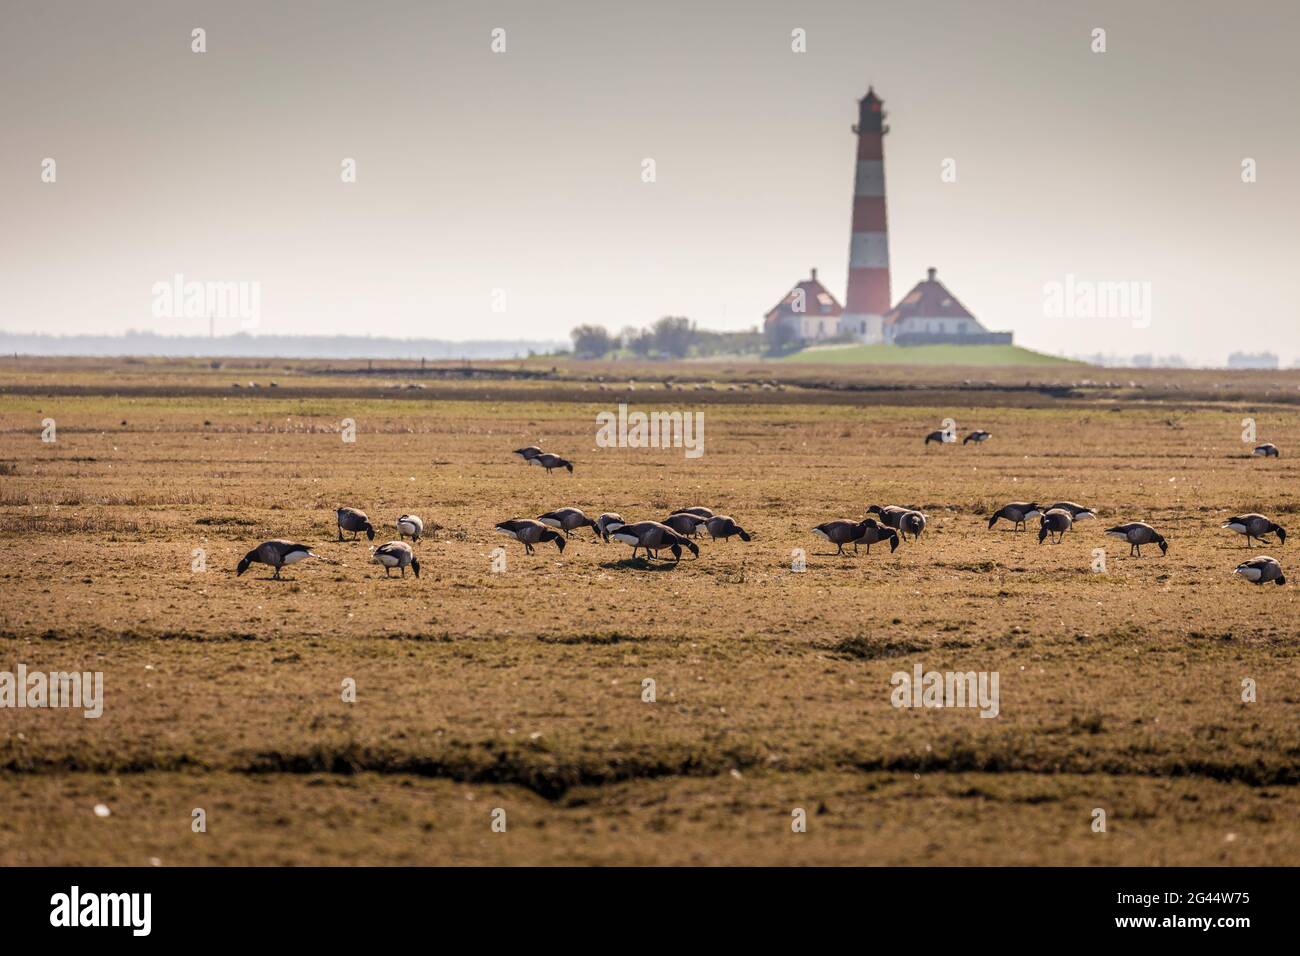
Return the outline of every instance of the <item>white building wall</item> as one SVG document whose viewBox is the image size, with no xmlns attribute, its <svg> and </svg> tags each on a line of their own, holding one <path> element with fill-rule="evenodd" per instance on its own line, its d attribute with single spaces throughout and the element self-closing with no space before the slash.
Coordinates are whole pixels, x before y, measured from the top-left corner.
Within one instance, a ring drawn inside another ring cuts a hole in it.
<svg viewBox="0 0 1300 956">
<path fill-rule="evenodd" d="M 845 314 L 840 319 L 838 325 L 838 334 L 851 337 L 857 341 L 867 344 L 877 344 L 883 341 L 883 316 L 862 314 Z"/>
<path fill-rule="evenodd" d="M 886 334 L 889 341 L 893 341 L 899 335 L 920 333 L 945 335 L 978 334 L 988 331 L 977 321 L 972 319 L 920 317 L 913 316 L 888 326 Z"/>
<path fill-rule="evenodd" d="M 833 316 L 805 315 L 801 317 L 800 336 L 806 340 L 824 339 L 834 337 L 838 332 L 838 318 Z"/>
</svg>

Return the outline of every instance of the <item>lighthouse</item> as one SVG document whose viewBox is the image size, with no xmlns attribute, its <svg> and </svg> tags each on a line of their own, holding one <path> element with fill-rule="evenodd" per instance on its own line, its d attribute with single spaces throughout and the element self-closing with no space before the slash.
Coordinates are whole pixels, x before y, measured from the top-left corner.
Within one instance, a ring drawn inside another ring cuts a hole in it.
<svg viewBox="0 0 1300 956">
<path fill-rule="evenodd" d="M 844 310 L 840 323 L 840 330 L 866 343 L 883 342 L 883 317 L 891 310 L 888 245 L 883 158 L 883 136 L 889 130 L 884 124 L 883 102 L 870 87 L 859 103 L 858 123 L 852 128 L 858 138 L 857 146 L 848 284 Z"/>
</svg>

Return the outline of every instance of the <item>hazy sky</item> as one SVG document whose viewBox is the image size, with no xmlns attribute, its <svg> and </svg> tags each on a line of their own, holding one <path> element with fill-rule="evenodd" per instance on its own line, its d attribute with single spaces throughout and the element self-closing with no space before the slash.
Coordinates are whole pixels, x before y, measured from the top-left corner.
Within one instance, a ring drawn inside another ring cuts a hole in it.
<svg viewBox="0 0 1300 956">
<path fill-rule="evenodd" d="M 1057 352 L 1173 353 L 1220 364 L 1230 350 L 1272 349 L 1288 364 L 1300 354 L 1300 57 L 1300 4 L 1273 2 L 865 2 L 861 0 L 586 2 L 416 2 L 80 2 L 0 0 L 0 329 L 65 332 L 206 332 L 207 320 L 153 317 L 154 285 L 180 272 L 187 280 L 259 282 L 262 333 L 364 333 L 453 338 L 563 338 L 574 324 L 641 325 L 670 313 L 716 328 L 749 328 L 813 265 L 836 297 L 844 297 L 853 183 L 855 102 L 872 82 L 890 114 L 885 149 L 894 301 L 931 267 L 988 328 L 1014 330 L 1020 343 Z M 1149 282 L 1150 325 L 1119 318 L 1046 316 L 1044 285 L 1070 275 L 1078 282 Z M 207 53 L 191 53 L 192 28 L 206 29 Z M 1242 159 L 1257 161 L 1257 183 L 1242 183 Z M 356 159 L 357 182 L 341 183 L 341 162 Z M 506 53 L 491 52 L 492 29 L 506 30 Z M 807 53 L 791 52 L 793 29 L 806 30 Z M 57 182 L 41 182 L 44 158 L 56 160 Z M 1105 28 L 1107 53 L 1091 51 L 1095 27 Z M 956 160 L 957 182 L 941 181 L 942 162 Z M 642 182 L 644 158 L 655 159 L 657 182 Z"/>
</svg>

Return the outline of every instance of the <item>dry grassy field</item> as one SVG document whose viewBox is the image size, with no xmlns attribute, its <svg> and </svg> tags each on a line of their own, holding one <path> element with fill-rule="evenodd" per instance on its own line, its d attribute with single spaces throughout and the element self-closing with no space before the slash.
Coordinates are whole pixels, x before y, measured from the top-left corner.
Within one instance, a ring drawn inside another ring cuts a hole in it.
<svg viewBox="0 0 1300 956">
<path fill-rule="evenodd" d="M 1300 864 L 1300 567 L 1291 544 L 1252 548 L 1220 526 L 1228 515 L 1255 510 L 1300 527 L 1300 373 L 1120 372 L 1083 368 L 975 371 L 707 365 L 555 367 L 549 360 L 466 368 L 277 362 L 232 364 L 0 359 L 0 671 L 103 671 L 103 717 L 62 709 L 0 709 L 0 864 Z M 708 544 L 679 563 L 631 561 L 629 547 L 578 531 L 562 554 L 548 544 L 531 557 L 493 525 L 569 505 L 641 521 L 695 504 L 733 515 L 755 540 Z M 638 409 L 705 412 L 705 455 L 689 461 L 680 449 L 597 448 L 595 416 L 623 401 Z M 1000 674 L 1000 713 L 891 706 L 891 674 L 917 666 Z M 870 503 L 915 505 L 931 518 L 921 541 L 840 557 L 809 530 L 829 518 L 860 518 Z M 422 576 L 386 579 L 365 541 L 337 541 L 334 508 L 365 509 L 388 541 L 401 512 L 423 516 Z M 1003 502 L 1076 500 L 1100 510 L 1054 545 L 985 520 Z M 319 553 L 273 581 L 264 566 L 236 578 L 235 563 L 259 541 L 295 538 Z M 1145 547 L 1140 559 L 1101 531 L 1124 520 L 1148 520 L 1169 538 L 1169 555 Z M 1255 587 L 1230 573 L 1247 555 L 1278 556 L 1294 582 Z M 985 445 L 922 446 L 945 417 L 995 433 Z M 547 474 L 510 454 L 531 443 L 573 459 L 576 472 Z M 1247 416 L 1283 457 L 1254 459 L 1240 438 Z M 1106 571 L 1093 572 L 1094 548 L 1106 548 Z M 356 442 L 343 442 L 342 420 L 355 421 Z M 794 548 L 806 550 L 806 571 L 793 571 Z M 192 831 L 194 809 L 205 810 L 206 832 Z"/>
</svg>

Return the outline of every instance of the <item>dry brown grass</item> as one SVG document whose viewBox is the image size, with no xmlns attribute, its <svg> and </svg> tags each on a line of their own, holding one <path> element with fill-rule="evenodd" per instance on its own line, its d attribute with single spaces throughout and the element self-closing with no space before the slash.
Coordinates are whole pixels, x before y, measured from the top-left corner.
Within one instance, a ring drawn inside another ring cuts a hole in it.
<svg viewBox="0 0 1300 956">
<path fill-rule="evenodd" d="M 1296 515 L 1300 415 L 1287 405 L 1035 397 L 1027 410 L 1006 393 L 923 392 L 955 404 L 836 403 L 795 388 L 761 404 L 662 391 L 631 396 L 642 407 L 705 409 L 707 454 L 696 462 L 675 451 L 594 448 L 594 415 L 614 397 L 556 381 L 505 401 L 477 383 L 444 383 L 458 398 L 333 396 L 279 368 L 277 394 L 170 397 L 122 393 L 137 366 L 73 395 L 21 394 L 0 397 L 0 429 L 13 470 L 0 476 L 0 666 L 105 671 L 105 716 L 8 710 L 0 750 L 0 862 L 101 863 L 467 862 L 1300 863 L 1294 808 L 1300 776 L 1297 603 L 1293 586 L 1254 588 L 1229 574 L 1247 552 L 1221 519 L 1244 510 Z M 692 503 L 727 510 L 756 535 L 753 543 L 703 544 L 700 560 L 656 568 L 579 532 L 562 556 L 548 545 L 534 558 L 493 532 L 494 522 L 570 504 L 640 520 Z M 1002 715 L 891 708 L 889 676 L 919 661 L 928 669 L 998 670 Z M 840 559 L 807 531 L 820 520 L 858 516 L 870 502 L 917 504 L 932 517 L 922 542 Z M 403 510 L 444 526 L 419 544 L 423 577 L 385 580 L 362 543 L 336 541 L 332 510 L 341 503 L 366 508 L 386 541 Z M 990 508 L 1023 497 L 1079 499 L 1102 510 L 1054 547 L 983 521 Z M 244 551 L 272 535 L 304 540 L 329 561 L 297 564 L 281 582 L 232 570 Z M 1146 519 L 1168 534 L 1171 553 L 1134 558 L 1100 533 L 1111 521 Z M 985 447 L 923 448 L 919 439 L 944 416 L 995 432 Z M 509 453 L 534 442 L 575 459 L 577 473 L 545 475 Z M 1244 456 L 1239 421 L 1250 413 L 1287 458 L 1265 461 Z M 193 806 L 210 810 L 209 834 L 188 832 Z M 153 367 L 154 381 L 221 373 Z M 809 834 L 789 833 L 793 807 L 809 809 Z M 1108 809 L 1110 833 L 1091 833 L 1092 808 Z M 492 834 L 487 813 L 508 810 L 509 833 Z M 58 443 L 40 443 L 39 421 L 58 420 Z M 1109 573 L 1091 573 L 1092 548 L 1107 548 Z M 490 551 L 505 545 L 509 570 L 492 574 Z M 357 444 L 340 442 L 339 421 L 357 420 Z M 1258 703 L 1241 703 L 1242 678 L 1258 681 Z M 806 548 L 808 571 L 791 573 L 791 549 Z M 357 703 L 339 700 L 344 678 L 357 680 Z M 641 702 L 643 679 L 657 681 L 657 703 Z M 206 551 L 207 573 L 191 572 L 194 548 Z M 116 808 L 108 821 L 89 813 L 101 799 Z"/>
</svg>

